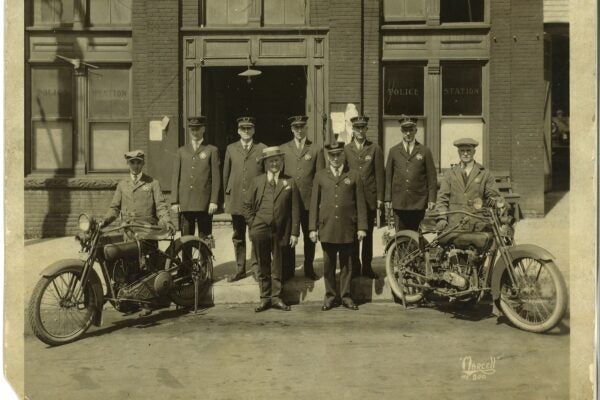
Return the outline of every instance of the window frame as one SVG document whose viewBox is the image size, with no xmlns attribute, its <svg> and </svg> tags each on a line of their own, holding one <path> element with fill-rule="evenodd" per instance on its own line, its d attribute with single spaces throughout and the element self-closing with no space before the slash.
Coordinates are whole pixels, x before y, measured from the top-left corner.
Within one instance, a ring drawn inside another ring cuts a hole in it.
<svg viewBox="0 0 600 400">
<path fill-rule="evenodd" d="M 108 64 L 102 63 L 97 63 L 98 69 L 127 70 L 128 72 L 129 109 L 129 117 L 112 119 L 107 117 L 91 117 L 91 81 L 89 78 L 89 71 L 86 77 L 86 120 L 84 137 L 85 143 L 85 154 L 86 174 L 121 173 L 128 171 L 125 162 L 122 169 L 94 169 L 92 165 L 92 153 L 91 126 L 95 123 L 128 123 L 128 151 L 132 141 L 132 108 L 133 86 L 132 82 L 133 78 L 132 71 L 132 65 L 129 63 Z"/>
<path fill-rule="evenodd" d="M 45 174 L 49 173 L 58 174 L 71 174 L 75 172 L 76 146 L 76 114 L 77 110 L 76 105 L 76 101 L 75 73 L 71 72 L 71 117 L 65 117 L 59 116 L 45 117 L 46 122 L 54 122 L 71 121 L 72 144 L 71 149 L 71 167 L 67 168 L 36 168 L 36 160 L 35 156 L 36 146 L 34 131 L 36 122 L 40 122 L 44 121 L 41 117 L 34 117 L 33 112 L 33 71 L 41 69 L 55 70 L 60 69 L 69 69 L 70 67 L 61 65 L 56 63 L 33 63 L 28 65 L 26 76 L 25 96 L 26 104 L 26 119 L 27 123 L 25 144 L 27 147 L 28 160 L 26 160 L 26 167 L 29 173 L 34 174 Z"/>
<path fill-rule="evenodd" d="M 112 28 L 110 27 L 119 28 L 126 28 L 132 26 L 133 10 L 133 0 L 129 0 L 130 4 L 129 5 L 130 10 L 129 21 L 128 23 L 112 23 L 114 22 L 96 24 L 92 23 L 91 2 L 95 0 L 86 0 L 86 18 L 85 18 L 87 26 L 93 28 Z M 116 0 L 109 0 L 109 11 L 110 13 L 112 2 Z"/>
</svg>

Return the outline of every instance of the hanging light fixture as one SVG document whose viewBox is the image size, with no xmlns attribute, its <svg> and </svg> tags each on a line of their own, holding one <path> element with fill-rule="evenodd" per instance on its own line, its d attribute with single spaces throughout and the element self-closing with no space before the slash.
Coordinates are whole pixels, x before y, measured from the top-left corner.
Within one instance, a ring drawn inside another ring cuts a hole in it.
<svg viewBox="0 0 600 400">
<path fill-rule="evenodd" d="M 247 70 L 244 71 L 238 74 L 238 76 L 245 77 L 248 84 L 252 83 L 251 82 L 251 78 L 259 75 L 263 73 L 259 70 L 251 69 L 252 62 L 250 54 L 248 56 L 248 61 Z"/>
</svg>

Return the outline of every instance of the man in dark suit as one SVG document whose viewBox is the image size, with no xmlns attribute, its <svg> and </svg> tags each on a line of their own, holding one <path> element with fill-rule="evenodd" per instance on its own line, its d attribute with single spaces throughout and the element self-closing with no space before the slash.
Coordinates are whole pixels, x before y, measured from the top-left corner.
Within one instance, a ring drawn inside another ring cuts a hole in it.
<svg viewBox="0 0 600 400">
<path fill-rule="evenodd" d="M 304 241 L 304 258 L 303 267 L 305 277 L 314 280 L 319 278 L 314 271 L 313 265 L 315 250 L 315 244 L 308 237 L 309 232 L 308 228 L 309 210 L 313 179 L 316 172 L 326 166 L 322 149 L 306 138 L 307 130 L 307 116 L 294 116 L 289 118 L 291 128 L 294 138 L 281 146 L 281 150 L 284 154 L 284 173 L 292 177 L 298 188 L 300 195 L 300 220 Z M 284 250 L 284 280 L 294 276 L 295 264 L 295 249 L 287 246 Z"/>
<path fill-rule="evenodd" d="M 352 260 L 355 238 L 360 241 L 365 238 L 368 226 L 367 217 L 367 208 L 364 196 L 364 189 L 362 179 L 358 173 L 349 169 L 345 164 L 344 144 L 335 142 L 325 147 L 329 159 L 330 167 L 317 172 L 314 179 L 311 197 L 309 220 L 310 239 L 315 242 L 319 239 L 323 248 L 324 260 L 324 275 L 326 292 L 322 310 L 327 311 L 337 304 L 337 298 L 341 297 L 342 305 L 350 309 L 359 310 L 351 297 Z M 340 266 L 340 292 L 338 296 L 335 275 L 338 253 Z"/>
<path fill-rule="evenodd" d="M 198 237 L 207 238 L 212 232 L 212 215 L 216 212 L 221 181 L 220 162 L 218 149 L 204 140 L 204 136 L 206 128 L 206 118 L 202 116 L 188 118 L 188 131 L 190 135 L 189 143 L 179 148 L 176 154 L 173 170 L 173 175 L 171 183 L 171 199 L 172 211 L 180 213 L 182 235 L 194 235 L 198 223 Z"/>
<path fill-rule="evenodd" d="M 233 238 L 237 267 L 236 274 L 228 278 L 229 283 L 245 277 L 246 269 L 246 223 L 243 215 L 242 208 L 252 179 L 264 172 L 262 163 L 258 163 L 257 159 L 262 155 L 262 150 L 267 146 L 253 140 L 255 129 L 255 119 L 251 117 L 241 117 L 237 119 L 240 141 L 228 145 L 225 156 L 223 174 L 223 184 L 225 192 L 225 211 L 231 214 L 233 230 Z M 251 256 L 252 268 L 256 273 L 258 265 L 253 250 Z"/>
<path fill-rule="evenodd" d="M 380 146 L 366 139 L 369 118 L 361 115 L 351 118 L 353 133 L 353 140 L 344 149 L 347 164 L 350 169 L 358 172 L 363 181 L 367 208 L 367 218 L 368 224 L 367 235 L 362 242 L 362 253 L 359 241 L 355 242 L 353 261 L 353 275 L 358 276 L 360 275 L 374 279 L 379 278 L 372 268 L 373 248 L 373 236 L 374 224 L 378 209 L 382 207 L 385 193 L 385 174 L 383 152 Z"/>
<path fill-rule="evenodd" d="M 272 307 L 287 311 L 291 309 L 285 304 L 281 298 L 282 288 L 282 248 L 293 247 L 297 244 L 300 227 L 299 216 L 299 195 L 294 180 L 281 172 L 283 165 L 283 154 L 278 146 L 263 148 L 261 160 L 264 160 L 266 173 L 255 177 L 252 181 L 243 205 L 244 216 L 248 225 L 254 251 L 259 264 L 258 276 L 261 304 L 254 309 L 258 313 Z"/>
<path fill-rule="evenodd" d="M 385 198 L 386 208 L 393 208 L 396 230 L 417 230 L 424 216 L 426 209 L 432 209 L 435 205 L 437 190 L 437 174 L 431 151 L 425 146 L 415 140 L 416 129 L 416 119 L 406 117 L 399 120 L 404 140 L 391 148 L 389 152 L 386 167 L 386 177 Z"/>
</svg>

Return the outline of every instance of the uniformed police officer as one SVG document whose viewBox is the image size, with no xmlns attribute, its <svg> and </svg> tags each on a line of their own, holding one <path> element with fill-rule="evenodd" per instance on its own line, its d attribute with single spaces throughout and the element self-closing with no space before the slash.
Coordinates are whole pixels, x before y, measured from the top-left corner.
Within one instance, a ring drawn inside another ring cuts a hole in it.
<svg viewBox="0 0 600 400">
<path fill-rule="evenodd" d="M 362 253 L 360 249 L 360 243 L 356 240 L 353 258 L 353 274 L 356 276 L 360 275 L 374 279 L 379 278 L 372 268 L 373 248 L 373 237 L 374 223 L 377 213 L 377 209 L 382 207 L 385 193 L 385 174 L 383 152 L 380 146 L 368 140 L 366 136 L 369 118 L 362 115 L 351 118 L 353 134 L 353 139 L 344 149 L 347 163 L 350 169 L 357 171 L 363 180 L 367 210 L 367 218 L 368 224 L 367 235 L 362 242 Z"/>
<path fill-rule="evenodd" d="M 355 238 L 360 241 L 366 237 L 368 225 L 367 220 L 367 212 L 362 179 L 358 173 L 349 169 L 345 164 L 344 143 L 334 142 L 324 147 L 328 154 L 330 167 L 317 172 L 314 179 L 311 197 L 309 220 L 310 239 L 314 242 L 320 239 L 324 257 L 324 275 L 326 292 L 322 310 L 327 311 L 336 305 L 339 296 L 343 304 L 348 309 L 359 310 L 351 297 L 352 260 Z M 338 297 L 335 275 L 338 253 L 340 266 L 340 291 Z"/>
<path fill-rule="evenodd" d="M 283 167 L 283 154 L 278 146 L 264 148 L 262 158 L 267 172 L 254 178 L 249 188 L 243 207 L 244 215 L 249 228 L 254 251 L 259 263 L 258 278 L 260 290 L 260 304 L 254 311 L 260 312 L 272 307 L 286 311 L 290 309 L 283 301 L 281 297 L 282 289 L 282 248 L 293 247 L 297 244 L 300 227 L 299 216 L 299 194 L 294 180 L 290 177 L 281 172 Z"/>
<path fill-rule="evenodd" d="M 474 200 L 481 199 L 485 205 L 490 206 L 501 196 L 497 189 L 493 175 L 479 163 L 475 162 L 474 157 L 478 142 L 471 138 L 460 138 L 453 143 L 458 149 L 460 163 L 445 172 L 441 185 L 436 206 L 436 211 L 441 212 L 466 209 L 473 205 Z M 459 214 L 451 214 L 449 220 L 446 215 L 438 219 L 436 228 L 441 231 L 445 229 L 449 223 L 453 227 L 459 223 L 464 216 Z M 478 230 L 483 227 L 474 220 L 460 228 L 466 230 Z"/>
<path fill-rule="evenodd" d="M 425 214 L 425 209 L 432 209 L 435 205 L 437 193 L 437 174 L 431 151 L 425 146 L 415 140 L 416 130 L 416 119 L 405 117 L 399 120 L 403 137 L 402 141 L 390 149 L 386 167 L 386 176 L 385 199 L 387 208 L 393 208 L 396 230 L 402 230 L 407 229 L 416 231 Z"/>
<path fill-rule="evenodd" d="M 171 201 L 173 213 L 179 212 L 181 217 L 181 229 L 182 235 L 191 235 L 195 234 L 196 222 L 198 225 L 198 237 L 205 238 L 212 233 L 212 215 L 216 212 L 221 181 L 220 161 L 217 147 L 205 142 L 204 136 L 206 128 L 206 118 L 202 116 L 188 117 L 188 129 L 190 136 L 190 142 L 178 149 L 174 163 L 171 187 Z"/>
<path fill-rule="evenodd" d="M 165 201 L 158 181 L 147 175 L 142 172 L 145 160 L 145 153 L 141 150 L 134 150 L 124 154 L 126 160 L 130 171 L 129 177 L 125 178 L 118 183 L 112 200 L 108 210 L 100 226 L 107 226 L 112 222 L 120 215 L 123 220 L 139 222 L 154 225 L 158 225 L 168 230 L 171 235 L 175 233 L 175 225 L 170 221 L 169 207 Z"/>
<path fill-rule="evenodd" d="M 288 118 L 294 138 L 280 147 L 284 155 L 284 173 L 292 177 L 298 187 L 300 194 L 300 219 L 304 240 L 304 258 L 303 267 L 305 277 L 314 280 L 320 279 L 314 271 L 313 265 L 315 252 L 315 244 L 308 237 L 309 232 L 308 228 L 309 210 L 313 179 L 316 172 L 326 166 L 322 149 L 306 138 L 307 130 L 307 116 L 301 115 Z M 285 247 L 284 252 L 284 280 L 294 276 L 295 264 L 295 248 Z"/>
<path fill-rule="evenodd" d="M 225 189 L 225 211 L 231 214 L 233 230 L 233 242 L 236 256 L 237 270 L 236 274 L 228 278 L 229 283 L 245 277 L 246 269 L 246 224 L 243 214 L 242 205 L 245 200 L 251 180 L 264 172 L 262 163 L 256 161 L 262 154 L 262 150 L 267 146 L 252 139 L 255 133 L 255 118 L 244 116 L 237 119 L 240 140 L 229 145 L 226 150 L 223 174 L 223 185 Z M 258 264 L 254 252 L 252 250 L 251 259 L 253 271 L 257 272 Z"/>
</svg>

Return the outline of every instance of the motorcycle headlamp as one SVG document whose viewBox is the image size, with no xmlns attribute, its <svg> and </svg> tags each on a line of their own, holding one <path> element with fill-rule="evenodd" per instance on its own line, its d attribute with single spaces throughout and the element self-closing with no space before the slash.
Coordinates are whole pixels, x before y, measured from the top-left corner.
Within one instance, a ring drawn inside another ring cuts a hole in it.
<svg viewBox="0 0 600 400">
<path fill-rule="evenodd" d="M 78 223 L 79 227 L 80 230 L 87 233 L 91 228 L 92 224 L 92 220 L 91 219 L 87 214 L 81 214 L 78 219 Z"/>
</svg>

